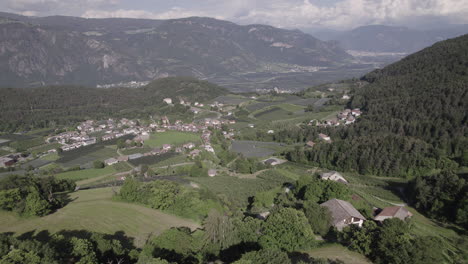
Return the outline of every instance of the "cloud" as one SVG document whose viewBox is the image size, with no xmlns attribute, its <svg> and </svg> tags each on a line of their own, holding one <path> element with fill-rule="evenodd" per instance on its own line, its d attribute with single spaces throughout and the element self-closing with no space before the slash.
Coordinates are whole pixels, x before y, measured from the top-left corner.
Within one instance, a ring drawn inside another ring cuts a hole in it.
<svg viewBox="0 0 468 264">
<path fill-rule="evenodd" d="M 42 15 L 59 14 L 98 18 L 109 17 L 121 17 L 167 19 L 194 16 L 206 16 L 229 20 L 242 24 L 262 23 L 287 28 L 299 28 L 324 27 L 338 29 L 347 29 L 370 24 L 388 24 L 392 25 L 413 24 L 423 24 L 427 21 L 445 21 L 449 23 L 468 23 L 468 7 L 467 0 L 307 0 L 175 0 L 169 1 L 165 0 L 1 0 L 0 9 L 20 13 Z"/>
<path fill-rule="evenodd" d="M 312 26 L 322 26 L 340 29 L 353 27 L 370 24 L 398 24 L 399 22 L 420 17 L 434 17 L 443 16 L 449 18 L 455 23 L 468 23 L 468 5 L 465 0 L 428 0 L 424 1 L 416 0 L 342 0 L 329 5 L 314 3 L 314 1 L 306 0 L 299 2 L 283 0 L 276 0 L 269 5 L 265 5 L 261 7 L 253 9 L 247 14 L 241 17 L 236 18 L 238 21 L 245 22 L 267 23 L 282 27 L 298 27 L 303 28 Z"/>
</svg>

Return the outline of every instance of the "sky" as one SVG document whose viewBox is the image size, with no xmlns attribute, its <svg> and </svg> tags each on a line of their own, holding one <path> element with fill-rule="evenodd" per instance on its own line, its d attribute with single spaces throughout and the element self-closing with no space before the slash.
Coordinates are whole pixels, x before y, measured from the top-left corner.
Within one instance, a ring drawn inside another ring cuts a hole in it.
<svg viewBox="0 0 468 264">
<path fill-rule="evenodd" d="M 194 16 L 212 17 L 230 21 L 240 24 L 266 24 L 283 28 L 347 30 L 361 26 L 373 24 L 408 26 L 415 28 L 427 28 L 449 24 L 468 24 L 468 0 L 0 0 L 0 11 L 9 12 L 31 16 L 39 16 L 62 15 L 92 18 L 122 17 L 137 18 L 167 19 Z"/>
</svg>

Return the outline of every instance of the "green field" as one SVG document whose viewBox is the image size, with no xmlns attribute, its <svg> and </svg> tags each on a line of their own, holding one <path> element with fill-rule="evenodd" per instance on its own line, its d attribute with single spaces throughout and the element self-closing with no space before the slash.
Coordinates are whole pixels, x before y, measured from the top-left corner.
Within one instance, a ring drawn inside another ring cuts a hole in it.
<svg viewBox="0 0 468 264">
<path fill-rule="evenodd" d="M 144 145 L 150 147 L 154 148 L 156 147 L 160 147 L 164 144 L 179 145 L 184 143 L 191 142 L 197 143 L 200 142 L 200 135 L 195 133 L 186 132 L 172 131 L 168 131 L 170 132 L 157 133 L 153 133 L 150 138 L 150 139 L 145 141 Z"/>
<path fill-rule="evenodd" d="M 373 263 L 364 256 L 358 253 L 351 251 L 344 247 L 340 245 L 335 244 L 333 245 L 328 245 L 305 252 L 312 256 L 310 257 L 317 258 L 322 258 L 336 260 L 340 260 L 347 264 L 369 264 Z"/>
<path fill-rule="evenodd" d="M 72 171 L 61 173 L 56 175 L 56 178 L 61 179 L 69 179 L 74 181 L 78 181 L 97 177 L 114 173 L 118 172 L 117 171 L 113 166 L 107 166 L 107 167 L 100 169 L 89 169 Z"/>
<path fill-rule="evenodd" d="M 41 218 L 21 218 L 10 212 L 0 211 L 0 232 L 14 232 L 18 235 L 31 231 L 39 232 L 43 230 L 47 230 L 53 233 L 62 230 L 84 230 L 113 234 L 118 231 L 123 231 L 127 235 L 134 238 L 134 242 L 136 246 L 141 247 L 145 242 L 147 238 L 154 234 L 158 234 L 171 227 L 178 226 L 186 226 L 194 229 L 200 227 L 195 222 L 171 215 L 139 205 L 115 201 L 112 198 L 113 192 L 111 188 L 102 188 L 104 189 L 83 190 L 71 194 L 72 202 L 56 212 Z"/>
</svg>

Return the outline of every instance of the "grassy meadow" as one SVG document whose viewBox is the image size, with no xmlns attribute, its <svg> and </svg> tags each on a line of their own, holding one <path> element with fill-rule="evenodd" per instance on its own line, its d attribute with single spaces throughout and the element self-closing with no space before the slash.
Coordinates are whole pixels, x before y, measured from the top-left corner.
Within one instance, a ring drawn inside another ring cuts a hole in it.
<svg viewBox="0 0 468 264">
<path fill-rule="evenodd" d="M 196 133 L 185 132 L 173 131 L 169 131 L 167 132 L 157 133 L 153 133 L 150 138 L 150 139 L 145 141 L 144 145 L 153 148 L 158 147 L 162 147 L 163 144 L 179 145 L 184 143 L 191 142 L 196 143 L 200 142 L 200 135 Z"/>
<path fill-rule="evenodd" d="M 105 188 L 101 189 L 83 190 L 71 194 L 70 197 L 72 201 L 63 208 L 52 214 L 40 218 L 36 217 L 32 218 L 21 218 L 10 212 L 0 211 L 0 232 L 13 232 L 18 235 L 28 232 L 33 231 L 39 232 L 43 230 L 47 230 L 52 233 L 62 230 L 80 230 L 85 229 L 91 231 L 113 234 L 119 231 L 123 231 L 127 235 L 134 238 L 134 244 L 138 247 L 142 247 L 147 238 L 154 234 L 158 234 L 169 228 L 179 226 L 186 226 L 194 229 L 200 226 L 195 222 L 135 204 L 120 202 L 112 199 L 113 192 L 111 188 Z"/>
</svg>

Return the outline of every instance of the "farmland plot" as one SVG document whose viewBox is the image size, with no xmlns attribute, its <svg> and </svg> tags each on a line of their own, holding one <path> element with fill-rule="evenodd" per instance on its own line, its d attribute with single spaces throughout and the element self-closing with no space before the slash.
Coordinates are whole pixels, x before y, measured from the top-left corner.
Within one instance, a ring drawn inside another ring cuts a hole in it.
<svg viewBox="0 0 468 264">
<path fill-rule="evenodd" d="M 240 153 L 246 157 L 263 157 L 270 156 L 279 151 L 284 144 L 277 143 L 273 142 L 248 141 L 232 141 L 232 152 Z"/>
</svg>

